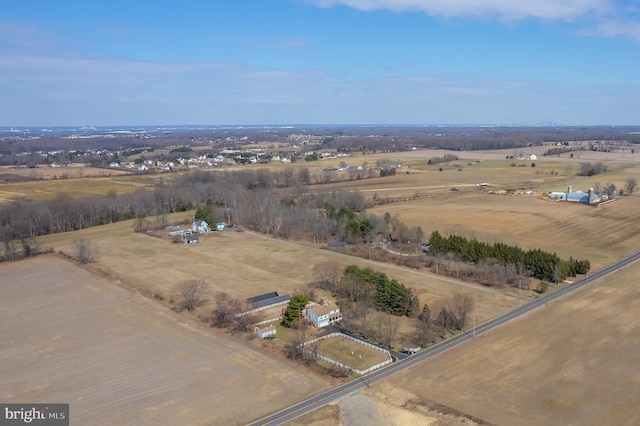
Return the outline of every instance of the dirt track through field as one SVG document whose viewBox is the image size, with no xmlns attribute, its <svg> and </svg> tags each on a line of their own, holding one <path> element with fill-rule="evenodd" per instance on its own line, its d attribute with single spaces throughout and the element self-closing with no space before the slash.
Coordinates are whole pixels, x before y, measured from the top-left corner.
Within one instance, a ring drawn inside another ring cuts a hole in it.
<svg viewBox="0 0 640 426">
<path fill-rule="evenodd" d="M 429 279 L 456 285 L 479 291 L 504 295 L 511 297 L 518 297 L 514 294 L 487 287 L 433 274 L 414 270 L 404 267 L 398 266 L 388 263 L 367 259 L 357 258 L 357 261 L 369 264 L 380 268 L 400 271 Z M 349 260 L 354 261 L 354 256 L 349 255 L 334 251 L 313 247 L 309 244 L 276 239 L 262 234 L 250 231 L 244 231 L 248 234 L 261 238 L 267 239 L 278 243 L 291 245 L 311 250 L 320 251 L 324 254 L 328 254 L 335 257 L 348 261 Z"/>
<path fill-rule="evenodd" d="M 71 425 L 212 424 L 241 424 L 298 401 L 328 387 L 326 383 L 293 363 L 277 360 L 238 340 L 181 320 L 179 315 L 160 307 L 153 302 L 56 257 L 49 256 L 0 265 L 0 363 L 0 402 L 51 402 L 70 403 Z"/>
</svg>

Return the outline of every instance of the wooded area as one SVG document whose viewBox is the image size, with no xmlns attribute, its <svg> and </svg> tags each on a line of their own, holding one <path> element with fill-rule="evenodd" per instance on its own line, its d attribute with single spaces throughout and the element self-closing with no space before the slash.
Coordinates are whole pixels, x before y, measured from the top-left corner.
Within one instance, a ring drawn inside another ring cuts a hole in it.
<svg viewBox="0 0 640 426">
<path fill-rule="evenodd" d="M 570 276 L 576 276 L 576 274 L 585 274 L 590 268 L 590 262 L 586 260 L 576 260 L 571 258 L 567 261 L 563 261 L 554 253 L 549 253 L 538 249 L 524 250 L 516 246 L 511 246 L 498 242 L 491 244 L 481 242 L 476 239 L 470 239 L 457 235 L 452 235 L 444 238 L 438 231 L 434 231 L 431 235 L 429 242 L 429 252 L 435 256 L 452 255 L 457 259 L 465 262 L 478 263 L 491 259 L 495 259 L 499 263 L 503 265 L 511 265 L 520 269 L 524 268 L 533 278 L 554 283 L 558 283 Z"/>
</svg>

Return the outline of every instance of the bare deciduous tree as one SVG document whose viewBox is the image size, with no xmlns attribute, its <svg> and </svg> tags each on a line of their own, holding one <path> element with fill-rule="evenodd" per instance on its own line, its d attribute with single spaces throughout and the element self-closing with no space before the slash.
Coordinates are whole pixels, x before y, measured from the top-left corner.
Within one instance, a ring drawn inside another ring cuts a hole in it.
<svg viewBox="0 0 640 426">
<path fill-rule="evenodd" d="M 438 301 L 435 305 L 432 316 L 434 325 L 442 338 L 446 337 L 447 331 L 462 330 L 467 322 L 469 314 L 473 311 L 474 305 L 474 301 L 469 295 L 457 293 L 452 296 L 442 301 Z"/>
<path fill-rule="evenodd" d="M 399 322 L 397 317 L 392 315 L 378 312 L 373 315 L 373 325 L 372 332 L 373 336 L 378 343 L 390 349 L 392 348 L 395 342 L 395 338 L 399 327 Z"/>
<path fill-rule="evenodd" d="M 242 304 L 238 299 L 234 299 L 224 292 L 219 292 L 214 295 L 216 305 L 212 313 L 212 318 L 211 316 L 212 325 L 219 327 L 226 327 L 232 325 L 235 317 L 243 311 L 242 308 Z"/>
<path fill-rule="evenodd" d="M 288 357 L 292 359 L 300 360 L 304 358 L 304 344 L 306 340 L 307 331 L 309 326 L 307 321 L 300 319 L 295 321 L 291 324 L 291 328 L 295 331 L 289 335 L 292 336 L 290 341 L 286 348 L 286 352 Z"/>
<path fill-rule="evenodd" d="M 433 322 L 431 316 L 431 311 L 426 303 L 420 313 L 416 318 L 415 329 L 414 341 L 420 346 L 424 348 L 434 341 L 433 336 L 434 333 L 433 328 Z"/>
<path fill-rule="evenodd" d="M 625 191 L 628 196 L 632 195 L 632 194 L 637 186 L 637 180 L 634 178 L 627 178 L 625 182 Z"/>
<path fill-rule="evenodd" d="M 322 340 L 314 340 L 306 346 L 309 351 L 308 353 L 310 361 L 317 362 L 319 358 L 319 352 L 321 341 Z"/>
<path fill-rule="evenodd" d="M 456 322 L 456 328 L 463 329 L 467 322 L 467 318 L 470 313 L 473 312 L 474 306 L 474 301 L 470 295 L 466 294 L 456 293 L 451 297 L 450 302 L 450 309 L 454 314 Z"/>
<path fill-rule="evenodd" d="M 32 237 L 21 237 L 22 252 L 24 257 L 34 256 L 40 253 L 40 244 L 36 238 Z"/>
<path fill-rule="evenodd" d="M 313 268 L 314 277 L 318 286 L 323 289 L 334 291 L 342 273 L 342 268 L 339 262 L 332 260 L 326 261 L 316 264 Z"/>
<path fill-rule="evenodd" d="M 395 342 L 395 338 L 399 328 L 399 322 L 397 317 L 390 315 L 386 315 L 383 324 L 383 343 L 387 348 L 392 349 Z"/>
<path fill-rule="evenodd" d="M 17 243 L 14 237 L 15 232 L 10 225 L 5 225 L 0 228 L 0 238 L 2 241 L 2 246 L 4 249 L 4 253 L 3 258 L 9 260 L 15 260 L 18 255 Z"/>
<path fill-rule="evenodd" d="M 177 294 L 179 298 L 181 307 L 190 311 L 205 303 L 205 297 L 209 287 L 209 284 L 201 280 L 188 280 L 180 283 L 177 287 Z"/>
<path fill-rule="evenodd" d="M 248 315 L 241 315 L 233 319 L 232 324 L 233 330 L 241 332 L 252 331 L 252 326 L 255 322 L 255 317 L 252 315 L 246 314 Z M 244 308 L 239 310 L 244 311 Z"/>
<path fill-rule="evenodd" d="M 610 183 L 606 183 L 606 184 L 603 189 L 603 191 L 606 195 L 610 197 L 614 197 L 616 194 L 616 188 L 615 184 Z"/>
<path fill-rule="evenodd" d="M 83 264 L 91 263 L 95 261 L 97 256 L 97 248 L 90 241 L 84 240 L 79 240 L 74 242 L 73 247 L 74 258 L 79 262 Z"/>
</svg>

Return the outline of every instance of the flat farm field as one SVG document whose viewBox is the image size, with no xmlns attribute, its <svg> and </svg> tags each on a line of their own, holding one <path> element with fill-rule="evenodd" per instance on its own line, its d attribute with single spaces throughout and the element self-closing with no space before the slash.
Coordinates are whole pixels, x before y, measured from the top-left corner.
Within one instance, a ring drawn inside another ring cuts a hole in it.
<svg viewBox="0 0 640 426">
<path fill-rule="evenodd" d="M 327 261 L 336 261 L 344 267 L 350 264 L 373 268 L 415 289 L 422 303 L 432 303 L 436 300 L 460 292 L 471 295 L 475 299 L 478 319 L 487 319 L 507 311 L 520 303 L 516 297 L 481 286 L 431 274 L 427 272 L 354 257 L 323 249 L 324 245 L 305 244 L 277 239 L 246 231 L 229 230 L 202 235 L 198 244 L 171 243 L 169 240 L 133 232 L 133 221 L 128 221 L 62 234 L 49 235 L 40 239 L 42 246 L 69 253 L 73 252 L 73 242 L 80 239 L 90 240 L 98 252 L 96 267 L 127 286 L 159 294 L 168 299 L 175 295 L 175 287 L 182 281 L 192 279 L 203 280 L 211 284 L 211 297 L 215 292 L 224 291 L 234 297 L 245 298 L 273 291 L 283 294 L 292 293 L 314 280 L 313 268 L 316 264 Z M 211 304 L 201 308 L 204 313 L 210 310 Z M 190 213 L 186 213 L 169 218 L 180 218 Z"/>
<path fill-rule="evenodd" d="M 328 388 L 329 384 L 295 363 L 278 360 L 237 338 L 200 327 L 181 316 L 158 306 L 147 299 L 55 256 L 43 257 L 0 265 L 0 383 L 0 402 L 49 402 L 70 403 L 71 425 L 208 424 L 242 425 Z"/>
<path fill-rule="evenodd" d="M 111 192 L 119 194 L 134 192 L 138 190 L 148 188 L 153 185 L 154 175 L 122 175 L 109 177 L 90 177 L 49 180 L 41 180 L 13 183 L 0 183 L 0 204 L 5 203 L 16 197 L 26 197 L 36 200 L 46 200 L 51 199 L 61 194 L 67 195 L 73 198 L 89 197 L 99 195 L 105 195 Z"/>
<path fill-rule="evenodd" d="M 331 188 L 360 191 L 367 199 L 375 199 L 378 205 L 367 212 L 382 216 L 388 212 L 409 226 L 420 226 L 428 238 L 435 229 L 444 234 L 458 234 L 488 242 L 502 242 L 528 249 L 537 248 L 556 253 L 564 258 L 588 258 L 595 269 L 616 261 L 640 247 L 640 223 L 632 212 L 640 211 L 640 197 L 637 190 L 632 196 L 618 196 L 616 201 L 596 207 L 575 203 L 555 202 L 543 197 L 543 193 L 556 190 L 565 191 L 569 185 L 575 190 L 587 191 L 591 187 L 602 187 L 609 183 L 615 184 L 619 191 L 625 189 L 625 181 L 630 178 L 640 179 L 640 157 L 638 153 L 622 152 L 618 153 L 578 152 L 571 159 L 567 153 L 560 157 L 542 157 L 542 146 L 525 149 L 526 154 L 538 154 L 538 160 L 507 160 L 504 156 L 512 154 L 512 150 L 460 152 L 429 150 L 388 154 L 403 165 L 394 176 L 331 184 Z M 609 170 L 599 175 L 586 177 L 576 176 L 583 162 L 603 162 Z M 535 195 L 491 195 L 488 191 L 502 189 L 533 190 Z M 459 160 L 433 165 L 426 164 L 429 158 L 442 157 L 447 154 L 460 156 Z M 484 182 L 489 186 L 477 186 Z"/>
<path fill-rule="evenodd" d="M 390 386 L 404 390 L 426 402 L 431 401 L 497 425 L 635 425 L 638 421 L 638 402 L 640 398 L 640 326 L 637 319 L 640 314 L 640 295 L 637 290 L 637 278 L 640 274 L 640 263 L 636 263 L 590 285 L 474 340 L 373 386 Z"/>
<path fill-rule="evenodd" d="M 577 203 L 557 202 L 532 196 L 519 195 L 505 196 L 474 192 L 466 194 L 444 196 L 380 206 L 368 211 L 382 216 L 386 211 L 397 216 L 409 226 L 421 226 L 426 235 L 436 230 L 444 234 L 457 234 L 491 243 L 502 242 L 528 249 L 538 248 L 556 253 L 563 258 L 589 258 L 594 269 L 610 264 L 640 248 L 640 223 L 632 212 L 640 211 L 640 197 L 618 197 L 616 201 L 595 207 Z"/>
<path fill-rule="evenodd" d="M 95 167 L 83 164 L 76 163 L 63 167 L 57 167 L 39 166 L 35 168 L 6 166 L 0 166 L 0 175 L 12 175 L 40 180 L 50 180 L 71 178 L 94 177 L 107 177 L 132 174 L 130 170 L 116 169 L 112 168 L 108 169 Z"/>
</svg>

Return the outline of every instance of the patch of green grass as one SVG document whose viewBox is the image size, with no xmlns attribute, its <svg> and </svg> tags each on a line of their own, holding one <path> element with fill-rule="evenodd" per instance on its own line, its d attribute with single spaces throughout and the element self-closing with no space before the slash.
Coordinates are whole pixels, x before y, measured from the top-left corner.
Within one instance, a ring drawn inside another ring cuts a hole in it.
<svg viewBox="0 0 640 426">
<path fill-rule="evenodd" d="M 331 337 L 320 341 L 318 353 L 324 356 L 349 366 L 353 368 L 362 370 L 378 364 L 388 359 L 388 356 L 382 352 L 342 337 Z"/>
</svg>

